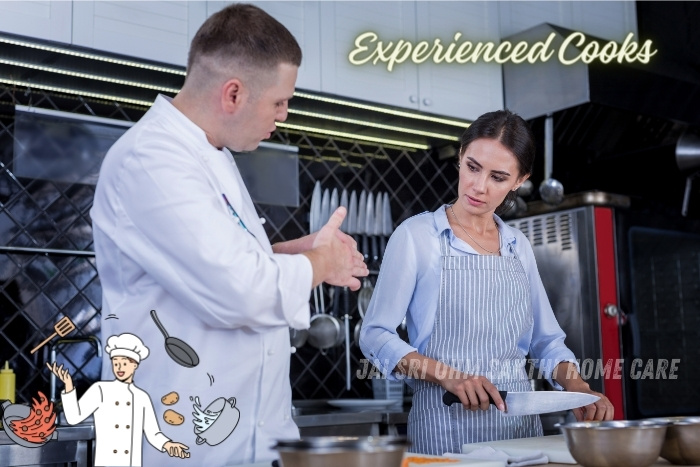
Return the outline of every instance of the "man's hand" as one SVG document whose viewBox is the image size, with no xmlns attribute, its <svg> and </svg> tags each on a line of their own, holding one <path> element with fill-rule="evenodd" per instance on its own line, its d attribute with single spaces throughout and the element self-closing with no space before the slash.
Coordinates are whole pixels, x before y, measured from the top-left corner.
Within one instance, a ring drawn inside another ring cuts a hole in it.
<svg viewBox="0 0 700 467">
<path fill-rule="evenodd" d="M 74 388 L 73 384 L 72 379 L 67 369 L 64 369 L 62 364 L 59 368 L 54 361 L 51 366 L 48 362 L 46 364 L 50 371 L 60 379 L 64 383 L 65 387 L 65 393 L 71 392 Z"/>
<path fill-rule="evenodd" d="M 340 231 L 340 227 L 347 213 L 346 207 L 339 207 L 331 216 L 328 222 L 317 232 L 312 245 L 312 249 L 304 253 L 311 261 L 314 273 L 313 287 L 322 282 L 326 282 L 331 285 L 348 287 L 352 290 L 358 290 L 361 284 L 357 278 L 367 276 L 369 272 L 364 261 L 363 255 L 357 249 L 356 242 L 348 235 Z"/>
<path fill-rule="evenodd" d="M 190 456 L 188 451 L 189 447 L 181 443 L 169 441 L 163 445 L 163 449 L 168 453 L 170 457 L 189 458 Z"/>
</svg>

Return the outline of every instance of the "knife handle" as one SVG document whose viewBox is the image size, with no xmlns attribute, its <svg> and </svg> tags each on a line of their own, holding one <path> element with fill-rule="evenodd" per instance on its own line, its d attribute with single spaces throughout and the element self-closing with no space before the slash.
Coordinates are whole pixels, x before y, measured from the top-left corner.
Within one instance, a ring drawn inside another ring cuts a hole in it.
<svg viewBox="0 0 700 467">
<path fill-rule="evenodd" d="M 453 393 L 446 391 L 443 396 L 443 403 L 448 406 L 450 406 L 454 403 L 461 403 L 460 399 Z M 507 395 L 507 391 L 498 391 L 501 397 L 505 402 Z M 495 402 L 489 394 L 489 403 L 495 405 Z"/>
</svg>

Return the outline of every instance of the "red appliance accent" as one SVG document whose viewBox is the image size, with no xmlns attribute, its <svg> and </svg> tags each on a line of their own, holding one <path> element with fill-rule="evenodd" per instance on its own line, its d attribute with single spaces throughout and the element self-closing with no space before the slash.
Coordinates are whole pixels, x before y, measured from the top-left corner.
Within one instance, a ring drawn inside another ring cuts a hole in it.
<svg viewBox="0 0 700 467">
<path fill-rule="evenodd" d="M 615 257 L 614 226 L 612 209 L 607 207 L 594 207 L 597 269 L 597 278 L 599 294 L 600 326 L 603 365 L 611 365 L 614 370 L 622 360 L 620 340 L 619 312 L 611 316 L 606 313 L 606 308 L 612 305 L 615 310 L 619 309 Z M 604 381 L 604 392 L 615 408 L 615 419 L 620 420 L 625 418 L 623 399 L 622 374 L 618 371 L 607 372 Z"/>
</svg>

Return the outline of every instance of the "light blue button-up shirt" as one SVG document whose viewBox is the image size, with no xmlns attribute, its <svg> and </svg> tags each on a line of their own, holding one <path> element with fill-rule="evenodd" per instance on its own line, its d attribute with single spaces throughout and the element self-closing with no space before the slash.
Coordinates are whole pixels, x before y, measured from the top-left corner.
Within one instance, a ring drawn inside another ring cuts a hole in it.
<svg viewBox="0 0 700 467">
<path fill-rule="evenodd" d="M 361 329 L 360 346 L 365 356 L 389 379 L 397 379 L 394 369 L 401 359 L 411 352 L 424 353 L 432 332 L 439 300 L 441 273 L 441 258 L 439 238 L 443 231 L 449 230 L 449 242 L 452 256 L 478 254 L 471 246 L 456 236 L 449 225 L 444 205 L 434 212 L 426 212 L 407 219 L 395 231 L 388 242 L 375 288 Z M 555 317 L 538 271 L 533 251 L 526 237 L 520 231 L 505 224 L 498 216 L 494 216 L 501 234 L 501 256 L 515 256 L 520 259 L 529 280 L 534 321 L 532 327 L 519 339 L 518 346 L 524 357 L 527 353 L 545 377 L 556 387 L 561 387 L 551 380 L 552 371 L 561 361 L 577 362 L 573 352 L 564 344 L 565 336 Z M 410 344 L 401 339 L 395 331 L 405 317 Z"/>
</svg>

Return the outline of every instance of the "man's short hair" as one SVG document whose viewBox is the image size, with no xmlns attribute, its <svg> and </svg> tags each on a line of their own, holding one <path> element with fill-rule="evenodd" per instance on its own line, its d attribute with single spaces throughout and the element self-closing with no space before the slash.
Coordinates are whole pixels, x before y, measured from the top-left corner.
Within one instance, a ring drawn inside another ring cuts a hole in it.
<svg viewBox="0 0 700 467">
<path fill-rule="evenodd" d="M 187 69 L 188 73 L 203 58 L 213 59 L 225 66 L 235 66 L 251 69 L 272 69 L 283 63 L 300 66 L 302 57 L 302 52 L 296 40 L 286 27 L 260 8 L 249 4 L 239 3 L 230 5 L 208 18 L 199 29 L 192 41 L 188 57 Z"/>
</svg>

